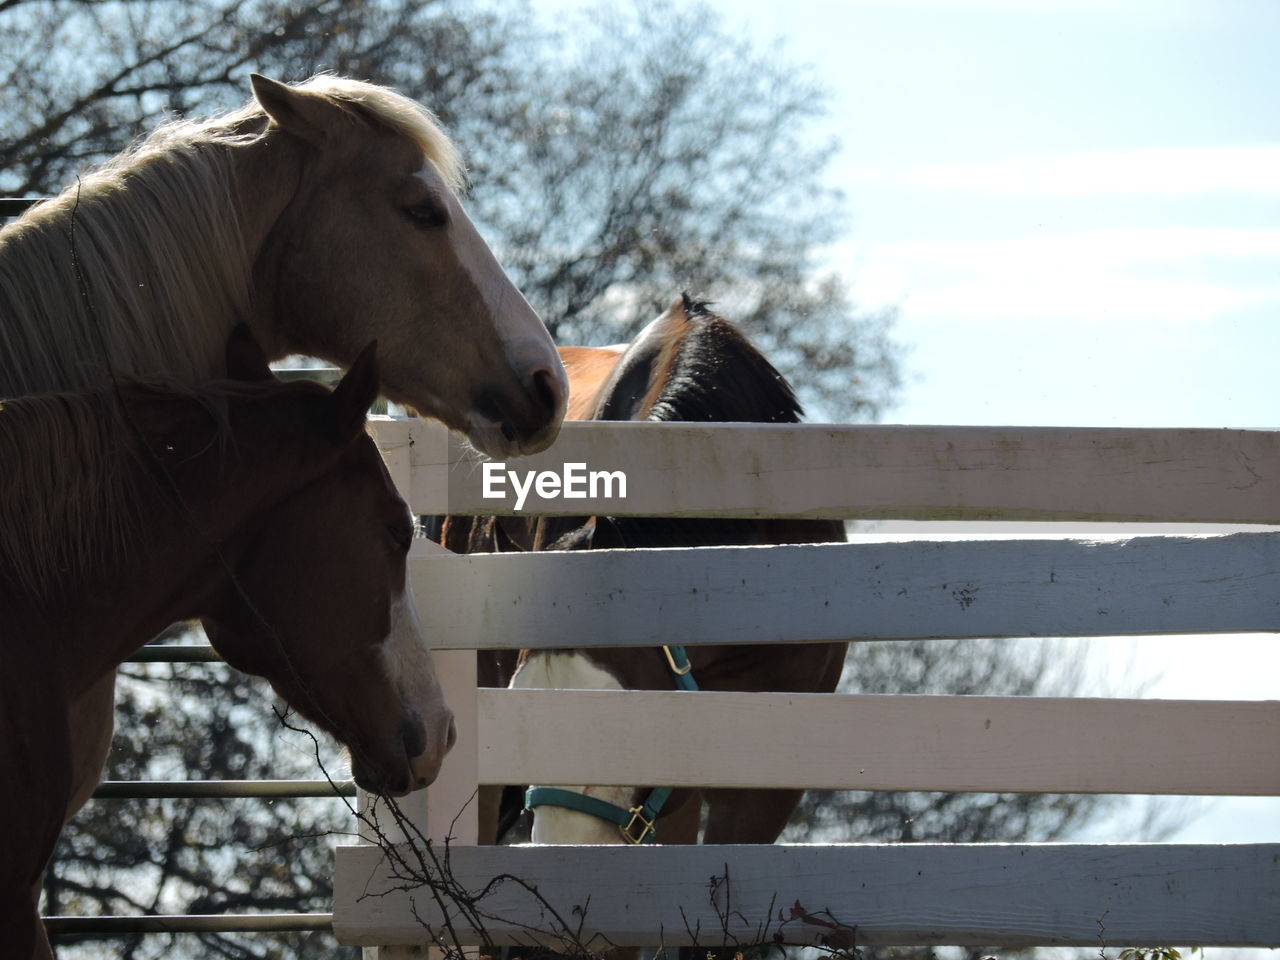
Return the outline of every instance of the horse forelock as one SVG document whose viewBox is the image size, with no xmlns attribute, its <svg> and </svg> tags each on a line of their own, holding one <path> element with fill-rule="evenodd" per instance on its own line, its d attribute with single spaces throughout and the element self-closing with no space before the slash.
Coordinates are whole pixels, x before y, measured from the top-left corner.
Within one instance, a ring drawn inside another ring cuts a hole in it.
<svg viewBox="0 0 1280 960">
<path fill-rule="evenodd" d="M 690 319 L 719 319 L 711 310 L 711 302 L 706 300 L 695 297 L 687 291 L 683 291 L 681 295 L 681 305 L 686 317 Z"/>
<path fill-rule="evenodd" d="M 408 139 L 421 149 L 425 158 L 434 166 L 451 190 L 457 193 L 462 191 L 466 182 L 465 167 L 455 146 L 441 127 L 435 115 L 422 104 L 387 87 L 330 74 L 319 74 L 295 86 L 299 89 L 321 94 L 341 105 L 348 105 L 359 111 L 368 119 Z"/>
</svg>

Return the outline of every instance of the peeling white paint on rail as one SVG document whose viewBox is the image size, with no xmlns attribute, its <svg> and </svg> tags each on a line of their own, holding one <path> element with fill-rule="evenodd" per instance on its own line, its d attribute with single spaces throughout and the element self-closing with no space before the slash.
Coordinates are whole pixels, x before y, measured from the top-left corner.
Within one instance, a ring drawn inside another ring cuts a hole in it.
<svg viewBox="0 0 1280 960">
<path fill-rule="evenodd" d="M 637 782 L 681 786 L 992 792 L 1280 796 L 1280 702 L 1180 701 L 1086 698 L 872 695 L 702 692 L 695 696 L 676 691 L 490 690 L 479 690 L 480 782 L 496 784 L 541 782 L 627 785 Z"/>
<path fill-rule="evenodd" d="M 565 462 L 583 462 L 592 470 L 622 470 L 629 480 L 626 503 L 602 497 L 569 502 L 530 495 L 522 513 L 700 516 L 796 516 L 850 518 L 1061 520 L 1280 523 L 1280 432 L 1249 430 L 973 427 L 569 422 L 551 449 L 520 461 L 523 469 L 561 472 Z M 421 421 L 377 420 L 372 427 L 381 442 L 413 439 L 411 504 L 422 513 L 515 513 L 513 497 L 503 506 L 483 497 L 479 455 L 439 425 Z"/>
<path fill-rule="evenodd" d="M 1143 537 L 1114 541 L 1062 540 L 900 542 L 427 557 L 412 561 L 413 588 L 423 623 L 437 646 L 480 649 L 510 647 L 654 646 L 695 635 L 700 643 L 773 643 L 852 640 L 1280 632 L 1280 533 L 1248 533 L 1219 536 Z"/>
<path fill-rule="evenodd" d="M 520 883 L 488 884 L 499 873 L 519 877 L 575 924 L 582 923 L 583 941 L 598 933 L 618 945 L 721 946 L 723 922 L 730 936 L 748 943 L 768 940 L 794 904 L 829 923 L 786 922 L 782 930 L 792 942 L 818 945 L 837 933 L 861 945 L 1085 946 L 1097 951 L 1100 940 L 1115 947 L 1178 944 L 1272 946 L 1280 942 L 1280 844 L 1211 845 L 921 844 L 898 845 L 569 847 L 462 847 L 451 850 L 452 876 L 467 889 L 489 891 L 481 906 L 489 933 L 496 944 L 528 943 L 550 920 Z M 377 847 L 338 847 L 333 926 L 341 943 L 420 943 L 425 922 L 439 927 L 442 918 L 428 889 L 410 889 L 390 871 Z M 462 942 L 475 942 L 474 933 L 462 928 Z M 728 877 L 712 891 L 708 878 Z M 453 924 L 465 924 L 465 917 L 455 912 Z"/>
</svg>

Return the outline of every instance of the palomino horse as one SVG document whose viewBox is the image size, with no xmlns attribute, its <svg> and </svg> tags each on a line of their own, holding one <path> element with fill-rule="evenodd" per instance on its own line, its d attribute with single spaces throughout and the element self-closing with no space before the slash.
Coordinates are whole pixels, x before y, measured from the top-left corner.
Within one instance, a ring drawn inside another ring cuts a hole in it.
<svg viewBox="0 0 1280 960">
<path fill-rule="evenodd" d="M 754 346 L 731 325 L 685 295 L 654 321 L 626 348 L 560 348 L 571 383 L 570 417 L 586 419 L 617 420 L 797 422 L 802 412 L 788 383 Z M 626 650 L 603 648 L 523 653 L 517 667 L 512 655 L 485 655 L 480 662 L 481 683 L 497 686 L 611 689 L 671 689 L 676 687 L 728 691 L 831 692 L 842 670 L 846 644 L 837 644 L 690 646 L 686 662 L 678 649 Z M 708 806 L 704 843 L 773 843 L 802 796 L 799 790 L 679 790 L 658 804 L 657 784 L 622 788 L 577 785 L 558 790 L 593 797 L 607 805 L 584 804 L 545 789 L 534 794 L 533 841 L 557 843 L 622 843 L 625 837 L 614 817 L 628 820 L 637 807 L 652 821 L 655 805 L 665 820 L 657 832 L 662 842 L 691 843 L 697 840 L 702 801 Z M 440 527 L 442 543 L 458 552 L 802 543 L 844 541 L 843 525 L 837 521 L 602 517 L 507 519 L 445 518 Z M 498 818 L 496 793 L 489 791 L 480 806 L 490 841 Z M 654 839 L 638 822 L 630 838 Z M 697 644 L 697 637 L 672 637 L 672 644 Z M 588 805 L 610 818 L 581 812 Z"/>
<path fill-rule="evenodd" d="M 0 233 L 0 397 L 100 386 L 111 372 L 192 384 L 221 376 L 224 345 L 236 323 L 247 322 L 271 359 L 300 351 L 348 366 L 368 341 L 381 344 L 381 387 L 388 396 L 467 434 L 479 449 L 496 456 L 532 452 L 551 444 L 562 420 L 567 390 L 563 369 L 543 325 L 488 251 L 459 203 L 462 162 L 427 110 L 388 88 L 322 75 L 295 87 L 254 76 L 253 102 L 216 120 L 170 122 L 56 198 L 38 205 Z M 111 738 L 114 676 L 108 673 L 72 705 L 78 786 L 69 799 L 70 813 L 80 808 L 97 782 Z"/>
<path fill-rule="evenodd" d="M 415 526 L 363 424 L 379 389 L 372 345 L 333 392 L 310 382 L 282 384 L 271 376 L 264 356 L 247 332 L 233 336 L 227 351 L 231 380 L 194 388 L 127 383 L 118 390 L 33 395 L 0 405 L 0 477 L 6 509 L 0 515 L 0 751 L 0 815 L 9 826 L 0 878 L 0 931 L 6 957 L 50 956 L 35 910 L 38 882 L 62 825 L 73 788 L 71 705 L 137 647 L 174 621 L 201 617 L 214 646 L 232 666 L 267 678 L 284 700 L 349 747 L 355 779 L 366 789 L 400 795 L 433 781 L 456 733 L 406 586 L 406 557 Z"/>
</svg>

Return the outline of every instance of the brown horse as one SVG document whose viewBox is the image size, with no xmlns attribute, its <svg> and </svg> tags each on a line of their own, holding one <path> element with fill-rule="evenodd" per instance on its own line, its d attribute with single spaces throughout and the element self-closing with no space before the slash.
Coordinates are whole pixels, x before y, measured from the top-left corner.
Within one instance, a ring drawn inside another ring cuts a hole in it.
<svg viewBox="0 0 1280 960">
<path fill-rule="evenodd" d="M 367 789 L 399 795 L 432 782 L 456 733 L 407 590 L 405 561 L 415 526 L 364 426 L 365 413 L 379 390 L 372 345 L 332 393 L 317 384 L 277 382 L 250 334 L 234 335 L 227 348 L 230 379 L 193 389 L 131 382 L 114 391 L 34 395 L 0 405 L 0 473 L 5 509 L 0 516 L 0 720 L 0 814 L 9 825 L 0 880 L 0 933 L 6 957 L 50 956 L 35 910 L 39 879 L 64 820 L 74 784 L 71 705 L 140 645 L 174 621 L 200 617 L 217 651 L 234 667 L 266 677 L 285 701 L 349 747 L 355 780 Z"/>
<path fill-rule="evenodd" d="M 647 326 L 627 348 L 560 348 L 571 383 L 570 412 L 586 419 L 614 420 L 797 422 L 802 412 L 788 383 L 758 350 L 729 323 L 686 295 Z M 443 544 L 459 552 L 772 544 L 844 541 L 843 525 L 836 521 L 601 517 L 550 517 L 533 520 L 508 518 L 446 518 L 439 527 Z M 670 660 L 664 648 L 649 650 L 597 648 L 578 650 L 524 652 L 517 665 L 513 653 L 481 655 L 481 684 L 494 686 L 613 689 L 669 689 L 688 685 L 677 678 L 685 662 Z M 672 637 L 673 644 L 688 644 L 689 673 L 700 690 L 831 692 L 842 670 L 846 644 L 697 646 L 697 637 Z M 696 843 L 703 801 L 707 808 L 704 843 L 773 843 L 801 798 L 801 790 L 708 790 L 674 792 L 661 806 L 657 835 L 662 842 Z M 613 821 L 557 805 L 539 805 L 534 812 L 533 841 L 552 843 L 623 843 L 625 835 Z M 601 799 L 618 811 L 629 811 L 654 800 L 654 785 L 610 787 L 576 785 L 561 789 Z M 498 800 L 490 789 L 482 802 L 483 831 L 494 839 Z"/>
<path fill-rule="evenodd" d="M 101 386 L 111 372 L 193 384 L 222 375 L 224 344 L 238 322 L 248 323 L 272 360 L 298 351 L 347 367 L 371 339 L 381 343 L 381 387 L 387 395 L 468 434 L 475 446 L 496 456 L 540 450 L 553 442 L 563 415 L 567 389 L 563 369 L 544 327 L 482 242 L 458 200 L 463 168 L 456 150 L 425 108 L 387 88 L 325 75 L 292 87 L 255 75 L 252 102 L 221 118 L 168 123 L 100 169 L 0 231 L 0 397 Z M 107 674 L 73 704 L 72 737 L 79 774 L 68 812 L 79 810 L 97 781 L 111 739 L 114 675 Z"/>
</svg>

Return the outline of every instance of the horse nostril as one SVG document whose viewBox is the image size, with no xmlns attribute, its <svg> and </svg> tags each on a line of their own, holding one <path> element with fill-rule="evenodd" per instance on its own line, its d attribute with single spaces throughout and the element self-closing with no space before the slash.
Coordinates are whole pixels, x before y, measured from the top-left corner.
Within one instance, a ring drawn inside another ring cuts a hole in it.
<svg viewBox="0 0 1280 960">
<path fill-rule="evenodd" d="M 408 716 L 402 720 L 400 733 L 407 757 L 413 758 L 422 754 L 426 748 L 426 737 L 425 726 L 421 717 L 416 711 L 410 710 Z"/>
<path fill-rule="evenodd" d="M 452 749 L 456 742 L 457 738 L 457 731 L 454 719 L 451 717 L 449 721 L 446 739 L 445 751 L 447 752 Z"/>
<path fill-rule="evenodd" d="M 534 399 L 535 407 L 548 418 L 554 417 L 560 411 L 564 395 L 564 387 L 562 379 L 553 372 L 551 368 L 543 366 L 537 368 L 531 373 L 529 381 L 529 391 Z"/>
</svg>

